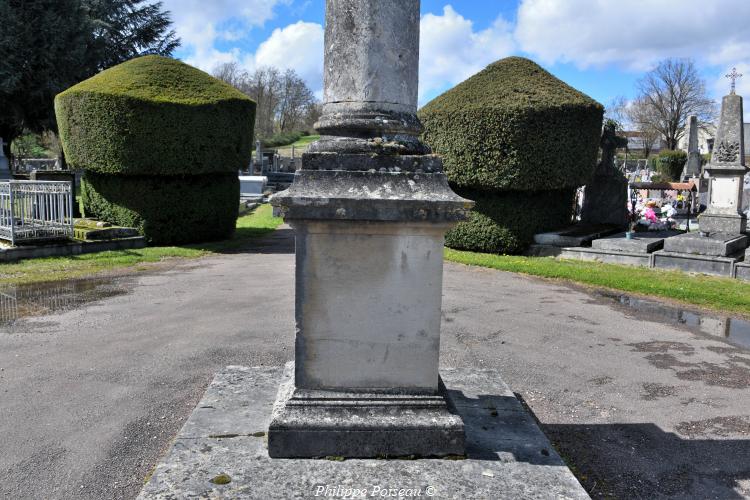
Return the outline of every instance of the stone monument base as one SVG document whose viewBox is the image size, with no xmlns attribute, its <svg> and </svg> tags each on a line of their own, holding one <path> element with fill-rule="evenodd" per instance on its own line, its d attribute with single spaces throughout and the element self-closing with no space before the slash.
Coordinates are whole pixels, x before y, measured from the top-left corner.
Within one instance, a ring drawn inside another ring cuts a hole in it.
<svg viewBox="0 0 750 500">
<path fill-rule="evenodd" d="M 742 234 L 747 230 L 747 220 L 744 215 L 736 214 L 729 215 L 705 213 L 699 216 L 699 227 L 702 231 L 706 231 L 711 233 Z"/>
<path fill-rule="evenodd" d="M 448 459 L 382 460 L 376 459 L 273 459 L 268 456 L 265 431 L 268 427 L 283 370 L 282 366 L 249 368 L 233 366 L 219 372 L 177 437 L 167 455 L 157 467 L 139 495 L 140 500 L 171 498 L 231 498 L 235 499 L 336 497 L 349 498 L 417 497 L 422 498 L 550 498 L 585 499 L 590 498 L 533 420 L 494 370 L 441 369 L 451 399 L 465 426 L 467 456 Z"/>
<path fill-rule="evenodd" d="M 688 254 L 723 257 L 734 256 L 739 253 L 743 253 L 748 246 L 748 237 L 744 235 L 736 233 L 712 233 L 705 237 L 699 233 L 686 233 L 681 235 L 671 237 L 664 240 L 664 251 Z"/>
<path fill-rule="evenodd" d="M 438 395 L 376 394 L 307 390 L 294 388 L 293 366 L 291 362 L 286 368 L 283 381 L 278 394 L 268 432 L 268 451 L 271 458 L 316 458 L 330 456 L 353 458 L 395 457 L 414 455 L 422 457 L 439 457 L 464 454 L 464 427 L 441 380 Z"/>
</svg>

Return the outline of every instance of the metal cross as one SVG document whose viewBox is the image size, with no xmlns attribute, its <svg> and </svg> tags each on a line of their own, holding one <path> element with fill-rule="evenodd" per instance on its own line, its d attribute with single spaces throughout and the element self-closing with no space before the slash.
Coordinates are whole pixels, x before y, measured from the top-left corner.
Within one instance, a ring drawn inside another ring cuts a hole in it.
<svg viewBox="0 0 750 500">
<path fill-rule="evenodd" d="M 731 80 L 731 85 L 730 94 L 734 95 L 735 93 L 735 88 L 736 80 L 744 75 L 741 75 L 743 74 L 737 72 L 735 67 L 733 67 L 731 72 L 726 75 L 725 76 Z"/>
</svg>

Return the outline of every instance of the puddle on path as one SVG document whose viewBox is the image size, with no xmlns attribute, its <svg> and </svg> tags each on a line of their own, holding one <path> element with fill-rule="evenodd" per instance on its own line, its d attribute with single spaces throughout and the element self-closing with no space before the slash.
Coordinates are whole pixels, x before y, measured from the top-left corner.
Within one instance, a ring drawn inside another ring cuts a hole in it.
<svg viewBox="0 0 750 500">
<path fill-rule="evenodd" d="M 0 326 L 7 326 L 19 319 L 34 316 L 39 316 L 72 309 L 91 302 L 128 293 L 132 287 L 128 286 L 129 280 L 122 278 L 96 278 L 13 286 L 0 286 Z"/>
<path fill-rule="evenodd" d="M 607 299 L 615 301 L 622 306 L 654 317 L 661 320 L 685 326 L 711 336 L 719 337 L 738 346 L 750 349 L 750 321 L 717 314 L 699 312 L 665 304 L 650 300 L 625 295 L 611 294 L 601 291 L 598 295 Z"/>
</svg>

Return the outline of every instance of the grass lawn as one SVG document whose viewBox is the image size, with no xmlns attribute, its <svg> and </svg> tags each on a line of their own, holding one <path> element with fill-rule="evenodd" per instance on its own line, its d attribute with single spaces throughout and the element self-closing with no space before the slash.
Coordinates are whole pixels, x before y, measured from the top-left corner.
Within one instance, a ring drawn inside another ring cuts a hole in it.
<svg viewBox="0 0 750 500">
<path fill-rule="evenodd" d="M 262 205 L 253 212 L 241 216 L 237 222 L 237 229 L 233 238 L 225 241 L 175 247 L 149 247 L 141 249 L 110 251 L 73 256 L 23 260 L 16 263 L 0 264 L 0 284 L 23 284 L 36 282 L 55 281 L 92 276 L 99 273 L 127 269 L 144 270 L 149 268 L 149 264 L 172 258 L 196 258 L 211 254 L 235 250 L 242 247 L 251 239 L 271 233 L 283 220 L 272 216 L 272 209 L 270 205 Z"/>
<path fill-rule="evenodd" d="M 291 157 L 292 147 L 293 145 L 295 147 L 295 151 L 296 157 L 303 153 L 306 147 L 313 142 L 317 141 L 321 137 L 318 135 L 311 135 L 309 136 L 304 136 L 294 143 L 290 145 L 284 146 L 277 148 L 278 152 L 281 156 L 287 157 Z"/>
<path fill-rule="evenodd" d="M 449 261 L 576 283 L 590 286 L 664 298 L 688 304 L 719 311 L 739 313 L 746 316 L 750 315 L 750 283 L 728 278 L 691 275 L 678 271 L 668 271 L 573 260 L 561 260 L 545 257 L 503 256 L 445 249 L 445 258 Z"/>
</svg>

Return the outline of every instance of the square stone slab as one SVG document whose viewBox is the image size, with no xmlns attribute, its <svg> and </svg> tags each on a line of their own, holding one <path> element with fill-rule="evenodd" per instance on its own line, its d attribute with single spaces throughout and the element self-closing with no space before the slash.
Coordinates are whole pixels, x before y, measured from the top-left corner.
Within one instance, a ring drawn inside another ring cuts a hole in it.
<svg viewBox="0 0 750 500">
<path fill-rule="evenodd" d="M 745 250 L 748 245 L 748 237 L 740 234 L 720 233 L 713 233 L 708 236 L 703 236 L 699 233 L 687 233 L 669 238 L 664 241 L 664 251 L 688 254 L 725 257 L 734 255 Z"/>
<path fill-rule="evenodd" d="M 340 499 L 350 489 L 348 498 L 396 498 L 410 496 L 425 498 L 547 498 L 587 499 L 588 495 L 552 447 L 533 419 L 524 409 L 494 370 L 441 369 L 441 374 L 450 397 L 465 425 L 467 456 L 442 459 L 387 460 L 381 459 L 271 459 L 268 455 L 265 433 L 269 424 L 277 391 L 283 380 L 284 367 L 244 367 L 230 366 L 218 373 L 167 454 L 139 495 L 139 499 L 194 498 L 311 498 L 337 495 Z M 228 484 L 210 482 L 223 473 Z"/>
<path fill-rule="evenodd" d="M 636 233 L 631 239 L 627 239 L 624 232 L 619 234 L 603 238 L 592 240 L 592 247 L 593 249 L 617 252 L 642 253 L 651 253 L 662 248 L 666 238 L 681 234 L 673 231 L 646 231 Z"/>
</svg>

